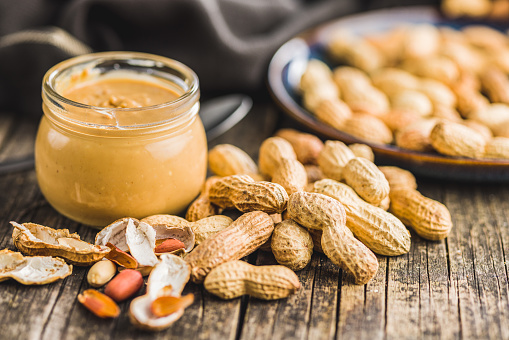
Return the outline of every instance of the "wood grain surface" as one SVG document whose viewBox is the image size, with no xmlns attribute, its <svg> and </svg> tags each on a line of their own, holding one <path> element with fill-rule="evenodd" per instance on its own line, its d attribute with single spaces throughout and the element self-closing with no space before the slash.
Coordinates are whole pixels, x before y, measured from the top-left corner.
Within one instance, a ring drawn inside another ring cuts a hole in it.
<svg viewBox="0 0 509 340">
<path fill-rule="evenodd" d="M 505 184 L 457 183 L 418 178 L 419 190 L 425 195 L 445 203 L 451 212 L 455 227 L 447 239 L 437 242 L 425 241 L 412 232 L 412 245 L 409 254 L 397 257 L 378 257 L 380 267 L 374 279 L 365 286 L 356 285 L 323 255 L 315 252 L 310 265 L 297 273 L 303 288 L 296 294 L 286 299 L 271 302 L 245 297 L 225 302 L 206 292 L 201 285 L 188 284 L 183 293 L 193 292 L 196 300 L 186 311 L 183 317 L 168 329 L 157 333 L 139 331 L 129 323 L 127 312 L 129 302 L 121 302 L 122 315 L 114 320 L 103 320 L 95 317 L 77 302 L 77 295 L 89 287 L 86 278 L 87 268 L 75 267 L 72 276 L 45 286 L 24 286 L 12 280 L 0 283 L 0 339 L 285 339 L 509 339 L 509 304 L 508 281 L 509 239 L 509 186 Z M 9 221 L 32 222 L 77 232 L 87 241 L 92 241 L 97 231 L 64 218 L 51 208 L 39 191 L 34 170 L 0 175 L 0 248 L 14 249 Z M 272 106 L 270 98 L 256 98 L 254 109 L 239 125 L 210 144 L 229 143 L 239 146 L 256 159 L 260 143 L 278 128 L 293 125 Z M 0 161 L 32 153 L 36 124 L 17 119 L 7 114 L 0 114 Z M 247 261 L 257 264 L 276 264 L 272 254 L 259 251 L 247 257 Z"/>
</svg>

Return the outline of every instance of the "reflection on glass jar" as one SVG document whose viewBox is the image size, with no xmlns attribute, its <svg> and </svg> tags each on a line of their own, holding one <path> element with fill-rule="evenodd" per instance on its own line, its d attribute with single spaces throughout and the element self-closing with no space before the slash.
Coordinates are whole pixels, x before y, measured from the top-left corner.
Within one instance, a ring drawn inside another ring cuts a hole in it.
<svg viewBox="0 0 509 340">
<path fill-rule="evenodd" d="M 35 149 L 37 178 L 42 192 L 50 204 L 63 215 L 82 223 L 97 226 L 104 226 L 119 218 L 128 216 L 140 218 L 153 214 L 166 213 L 175 214 L 181 212 L 199 192 L 205 178 L 207 151 L 205 132 L 198 114 L 199 106 L 199 89 L 197 76 L 185 65 L 170 59 L 141 53 L 107 52 L 78 57 L 62 62 L 48 71 L 43 80 L 43 117 L 40 124 Z"/>
</svg>

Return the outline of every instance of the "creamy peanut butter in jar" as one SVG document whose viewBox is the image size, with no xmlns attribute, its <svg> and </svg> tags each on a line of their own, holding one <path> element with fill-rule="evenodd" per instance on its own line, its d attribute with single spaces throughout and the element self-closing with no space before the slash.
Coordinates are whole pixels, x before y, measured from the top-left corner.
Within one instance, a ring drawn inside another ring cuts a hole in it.
<svg viewBox="0 0 509 340">
<path fill-rule="evenodd" d="M 183 64 L 170 59 L 148 54 L 123 52 L 106 52 L 76 57 L 58 64 L 48 71 L 44 78 L 42 94 L 44 114 L 40 123 L 35 146 L 36 174 L 41 191 L 50 204 L 59 212 L 72 219 L 85 224 L 103 227 L 117 219 L 128 216 L 138 218 L 161 213 L 178 214 L 198 195 L 206 174 L 207 145 L 204 129 L 198 114 L 199 108 L 199 85 L 195 73 Z"/>
</svg>

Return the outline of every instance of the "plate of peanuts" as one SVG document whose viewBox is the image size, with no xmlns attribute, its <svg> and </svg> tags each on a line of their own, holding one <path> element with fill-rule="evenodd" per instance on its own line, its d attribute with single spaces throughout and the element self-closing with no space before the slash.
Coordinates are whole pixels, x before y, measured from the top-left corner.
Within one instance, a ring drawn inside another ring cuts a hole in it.
<svg viewBox="0 0 509 340">
<path fill-rule="evenodd" d="M 374 11 L 341 18 L 300 33 L 281 46 L 271 60 L 268 71 L 268 85 L 275 102 L 290 116 L 324 138 L 341 140 L 347 143 L 364 143 L 370 146 L 377 157 L 377 163 L 403 167 L 418 175 L 457 180 L 509 181 L 509 37 L 505 31 L 507 24 L 482 24 L 471 19 L 454 20 L 444 17 L 433 7 L 408 7 Z"/>
</svg>

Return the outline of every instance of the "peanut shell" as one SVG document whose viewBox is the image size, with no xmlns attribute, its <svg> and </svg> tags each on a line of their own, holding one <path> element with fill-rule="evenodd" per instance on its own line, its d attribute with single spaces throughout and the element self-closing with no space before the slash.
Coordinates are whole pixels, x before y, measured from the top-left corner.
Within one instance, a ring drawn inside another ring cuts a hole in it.
<svg viewBox="0 0 509 340">
<path fill-rule="evenodd" d="M 23 253 L 27 255 L 55 256 L 62 258 L 71 264 L 82 266 L 88 266 L 100 260 L 109 253 L 110 249 L 104 246 L 91 244 L 80 239 L 79 235 L 75 233 L 70 234 L 68 229 L 55 229 L 32 223 L 26 223 L 20 224 L 10 221 L 14 228 L 12 235 L 14 245 Z"/>
<path fill-rule="evenodd" d="M 242 261 L 232 261 L 220 265 L 212 270 L 206 278 L 204 284 L 205 289 L 211 293 L 223 299 L 232 299 L 246 294 L 259 299 L 268 300 L 272 300 L 284 298 L 296 292 L 301 286 L 298 278 L 293 271 L 283 266 L 254 266 Z"/>
<path fill-rule="evenodd" d="M 355 190 L 359 196 L 371 204 L 376 205 L 380 203 L 389 193 L 389 184 L 384 175 L 375 164 L 368 160 L 363 158 L 356 157 L 349 161 L 346 165 L 343 172 L 344 178 L 347 184 Z"/>
<path fill-rule="evenodd" d="M 292 146 L 289 142 L 284 139 L 280 137 L 272 137 L 265 140 L 261 145 L 259 151 L 259 168 L 262 173 L 267 175 L 272 176 L 274 172 L 279 166 L 281 160 L 285 158 L 292 159 L 296 159 L 297 157 L 294 150 Z"/>
<path fill-rule="evenodd" d="M 39 285 L 51 283 L 57 280 L 62 279 L 72 274 L 72 265 L 68 265 L 63 259 L 46 256 L 24 256 L 20 253 L 11 251 L 6 248 L 0 251 L 0 282 L 4 281 L 11 278 L 24 285 Z"/>
<path fill-rule="evenodd" d="M 212 185 L 209 194 L 209 198 L 211 202 L 223 208 L 235 208 L 243 212 L 258 211 L 263 211 L 269 214 L 276 213 L 281 213 L 286 207 L 288 195 L 283 187 L 279 184 L 268 182 L 256 182 L 247 175 L 236 175 L 223 178 Z"/>
<path fill-rule="evenodd" d="M 320 153 L 324 146 L 323 142 L 319 138 L 314 135 L 297 131 L 293 129 L 281 129 L 276 132 L 275 136 L 283 138 L 289 142 L 292 146 L 295 152 L 298 161 L 305 165 L 308 164 L 317 164 L 317 159 Z"/>
<path fill-rule="evenodd" d="M 274 229 L 271 239 L 271 248 L 275 258 L 278 263 L 296 271 L 303 269 L 311 261 L 311 257 L 313 253 L 313 241 L 308 231 L 291 219 L 289 219 L 277 224 Z"/>
<path fill-rule="evenodd" d="M 373 162 L 375 157 L 372 148 L 365 144 L 353 143 L 355 144 L 351 144 L 348 146 L 349 148 L 355 156 L 356 157 L 361 157 Z"/>
<path fill-rule="evenodd" d="M 298 160 L 288 159 L 283 159 L 273 175 L 272 182 L 279 184 L 284 188 L 289 195 L 295 192 L 299 191 L 303 191 L 307 183 L 307 175 L 306 170 L 302 164 Z"/>
<path fill-rule="evenodd" d="M 415 189 L 403 188 L 398 188 L 395 190 L 391 190 L 390 194 L 391 202 L 390 212 L 400 219 L 404 224 L 413 228 L 419 236 L 429 240 L 440 240 L 446 238 L 453 226 L 450 214 L 446 206 L 439 202 L 426 197 L 421 194 Z"/>
<path fill-rule="evenodd" d="M 343 142 L 339 141 L 329 141 L 331 140 L 325 142 L 325 146 L 319 156 L 318 161 L 319 166 L 324 176 L 337 180 L 343 180 L 343 168 L 348 162 L 356 156 L 353 153 Z"/>
<path fill-rule="evenodd" d="M 191 276 L 193 281 L 197 283 L 203 282 L 206 275 L 214 268 L 221 264 L 226 262 L 240 259 L 258 249 L 271 235 L 274 229 L 274 223 L 271 217 L 266 213 L 259 211 L 254 211 L 243 215 L 233 222 L 230 226 L 209 238 L 195 248 L 185 259 L 187 263 L 191 266 Z"/>
<path fill-rule="evenodd" d="M 192 202 L 188 209 L 186 213 L 186 219 L 191 222 L 197 221 L 206 217 L 216 215 L 221 213 L 222 209 L 218 207 L 211 203 L 208 196 L 210 188 L 220 177 L 212 176 L 207 179 L 198 198 Z"/>
<path fill-rule="evenodd" d="M 416 180 L 413 174 L 409 171 L 400 168 L 395 166 L 380 166 L 379 169 L 384 175 L 388 182 L 390 187 L 390 190 L 394 190 L 398 188 L 402 188 L 417 189 L 417 185 Z"/>
<path fill-rule="evenodd" d="M 346 213 L 346 225 L 361 242 L 374 252 L 381 255 L 392 256 L 397 256 L 407 253 L 410 249 L 411 241 L 409 232 L 402 222 L 393 215 L 380 208 L 371 205 L 364 201 L 357 195 L 353 189 L 342 183 L 328 179 L 317 181 L 314 185 L 315 192 L 324 194 L 337 200 L 342 203 Z"/>
<path fill-rule="evenodd" d="M 451 156 L 458 156 L 474 158 L 478 158 L 483 155 L 486 142 L 483 136 L 466 126 L 460 124 L 449 122 L 440 122 L 432 129 L 430 136 L 431 143 L 435 150 L 443 154 Z"/>
<path fill-rule="evenodd" d="M 339 98 L 328 98 L 320 101 L 313 112 L 316 118 L 320 121 L 338 130 L 342 130 L 346 121 L 352 116 L 352 112 L 349 106 Z"/>
<path fill-rule="evenodd" d="M 350 119 L 345 122 L 343 129 L 346 132 L 362 140 L 378 144 L 388 144 L 392 142 L 393 138 L 392 132 L 382 120 L 369 114 L 361 113 L 355 113 Z"/>
<path fill-rule="evenodd" d="M 220 144 L 211 149 L 208 154 L 209 167 L 217 176 L 227 176 L 234 175 L 258 173 L 258 168 L 249 155 L 239 148 L 230 144 Z"/>
</svg>

